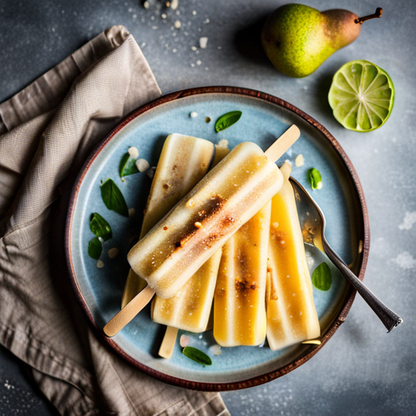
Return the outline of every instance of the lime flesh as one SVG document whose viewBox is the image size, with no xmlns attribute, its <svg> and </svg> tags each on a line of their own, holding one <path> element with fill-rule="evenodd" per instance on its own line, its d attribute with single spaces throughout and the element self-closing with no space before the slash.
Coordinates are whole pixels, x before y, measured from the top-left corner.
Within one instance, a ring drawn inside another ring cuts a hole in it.
<svg viewBox="0 0 416 416">
<path fill-rule="evenodd" d="M 335 73 L 329 93 L 328 97 L 334 116 L 339 123 L 347 129 L 359 132 L 368 132 L 376 129 L 380 127 L 386 122 L 392 110 L 394 102 L 394 85 L 389 75 L 382 69 L 370 62 L 363 60 L 356 60 L 348 63 L 344 65 Z"/>
</svg>

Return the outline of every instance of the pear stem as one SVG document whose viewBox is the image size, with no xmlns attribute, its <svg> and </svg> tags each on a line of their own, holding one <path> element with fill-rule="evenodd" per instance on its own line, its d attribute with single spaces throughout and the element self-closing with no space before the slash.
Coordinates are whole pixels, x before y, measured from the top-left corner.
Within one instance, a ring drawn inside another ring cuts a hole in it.
<svg viewBox="0 0 416 416">
<path fill-rule="evenodd" d="M 355 23 L 360 24 L 368 20 L 376 18 L 380 18 L 382 16 L 383 10 L 382 8 L 378 7 L 375 12 L 376 13 L 367 16 L 361 17 L 355 20 Z"/>
</svg>

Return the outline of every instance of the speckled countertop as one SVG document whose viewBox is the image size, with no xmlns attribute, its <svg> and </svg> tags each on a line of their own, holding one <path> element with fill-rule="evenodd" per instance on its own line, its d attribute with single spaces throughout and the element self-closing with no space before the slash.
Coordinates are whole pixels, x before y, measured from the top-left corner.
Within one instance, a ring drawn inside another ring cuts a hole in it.
<svg viewBox="0 0 416 416">
<path fill-rule="evenodd" d="M 412 127 L 416 112 L 416 94 L 414 25 L 416 21 L 416 2 L 401 0 L 380 2 L 371 0 L 332 1 L 308 0 L 302 2 L 320 10 L 347 7 L 359 15 L 371 14 L 378 5 L 384 8 L 383 18 L 363 24 L 360 37 L 354 43 L 335 54 L 312 75 L 303 79 L 291 79 L 277 72 L 267 60 L 261 49 L 258 33 L 265 18 L 273 9 L 286 2 L 270 0 L 207 0 L 180 0 L 176 11 L 164 9 L 162 1 L 149 0 L 147 10 L 139 0 L 80 1 L 45 0 L 41 1 L 0 1 L 0 102 L 8 98 L 104 29 L 116 24 L 123 24 L 133 34 L 148 60 L 163 93 L 190 87 L 221 84 L 251 88 L 277 96 L 297 106 L 323 124 L 338 140 L 348 155 L 357 171 L 365 193 L 371 226 L 371 247 L 365 282 L 387 304 L 404 318 L 405 323 L 387 336 L 382 325 L 363 301 L 357 297 L 345 322 L 326 346 L 310 361 L 295 371 L 275 381 L 252 389 L 225 393 L 223 397 L 233 415 L 380 415 L 410 415 L 416 407 L 416 347 L 414 293 L 416 274 L 416 192 L 414 167 L 416 138 Z M 327 93 L 334 73 L 342 64 L 355 59 L 365 59 L 375 63 L 387 71 L 395 82 L 396 98 L 394 110 L 386 125 L 372 133 L 360 134 L 345 130 L 334 119 L 327 102 Z M 6 350 L 0 349 L 0 415 L 51 415 L 55 413 L 24 374 L 24 370 Z M 200 48 L 200 37 L 207 38 L 206 48 Z"/>
</svg>

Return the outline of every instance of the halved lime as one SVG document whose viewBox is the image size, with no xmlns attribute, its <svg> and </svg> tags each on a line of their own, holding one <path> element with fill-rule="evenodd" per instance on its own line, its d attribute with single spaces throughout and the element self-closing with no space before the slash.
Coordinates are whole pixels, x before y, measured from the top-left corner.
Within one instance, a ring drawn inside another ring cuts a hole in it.
<svg viewBox="0 0 416 416">
<path fill-rule="evenodd" d="M 389 75 L 382 69 L 376 65 L 368 61 L 362 60 L 356 60 L 348 63 L 342 66 L 335 74 L 330 89 L 328 97 L 330 106 L 337 121 L 347 129 L 359 132 L 368 132 L 376 129 L 383 125 L 389 117 L 393 107 L 395 91 L 393 83 Z"/>
</svg>

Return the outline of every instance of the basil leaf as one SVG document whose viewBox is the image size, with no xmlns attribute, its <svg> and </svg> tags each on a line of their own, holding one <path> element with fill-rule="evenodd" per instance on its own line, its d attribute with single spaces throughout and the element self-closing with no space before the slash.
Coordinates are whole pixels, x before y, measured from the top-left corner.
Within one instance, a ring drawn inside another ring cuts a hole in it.
<svg viewBox="0 0 416 416">
<path fill-rule="evenodd" d="M 329 267 L 327 263 L 323 262 L 318 266 L 315 269 L 312 275 L 312 282 L 314 286 L 318 289 L 323 291 L 327 291 L 331 288 L 332 282 L 332 275 Z"/>
<path fill-rule="evenodd" d="M 102 251 L 102 245 L 98 237 L 95 237 L 89 241 L 88 248 L 88 255 L 92 258 L 97 260 L 100 258 Z"/>
<path fill-rule="evenodd" d="M 220 132 L 220 131 L 224 130 L 237 122 L 240 118 L 243 112 L 239 111 L 232 111 L 223 115 L 216 121 L 215 128 L 216 132 Z"/>
<path fill-rule="evenodd" d="M 182 351 L 183 354 L 189 358 L 201 364 L 206 365 L 212 365 L 212 361 L 210 357 L 199 349 L 190 346 L 186 346 Z"/>
<path fill-rule="evenodd" d="M 108 179 L 108 180 L 104 182 L 101 186 L 101 195 L 104 203 L 109 210 L 113 210 L 121 215 L 128 217 L 128 208 L 122 193 L 112 179 Z"/>
<path fill-rule="evenodd" d="M 102 216 L 97 213 L 92 213 L 90 219 L 90 229 L 97 237 L 101 237 L 104 241 L 106 241 L 112 238 L 112 230 L 109 224 Z"/>
<path fill-rule="evenodd" d="M 315 168 L 311 168 L 308 172 L 308 177 L 311 187 L 314 190 L 323 188 L 322 187 L 322 180 L 320 172 L 316 169 Z"/>
<path fill-rule="evenodd" d="M 124 154 L 120 162 L 119 168 L 119 172 L 120 178 L 133 174 L 138 173 L 139 171 L 135 163 L 136 163 L 136 159 L 134 158 L 127 152 L 128 153 Z"/>
</svg>

